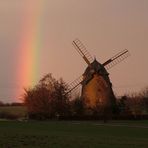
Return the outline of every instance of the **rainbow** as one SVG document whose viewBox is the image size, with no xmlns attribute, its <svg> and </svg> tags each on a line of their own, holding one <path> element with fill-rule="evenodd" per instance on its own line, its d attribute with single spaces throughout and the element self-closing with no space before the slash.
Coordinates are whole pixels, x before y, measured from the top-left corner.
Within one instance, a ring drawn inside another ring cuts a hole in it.
<svg viewBox="0 0 148 148">
<path fill-rule="evenodd" d="M 44 9 L 45 0 L 35 0 L 37 1 L 25 5 L 24 7 L 24 11 L 23 18 L 24 16 L 23 26 L 22 28 L 20 41 L 19 48 L 19 54 L 18 52 L 19 58 L 18 65 L 17 80 L 20 86 L 21 85 L 22 87 L 20 91 L 19 89 L 16 93 L 16 98 L 20 97 L 20 96 L 23 92 L 23 88 L 26 87 L 31 87 L 35 85 L 38 79 L 39 70 L 40 54 L 42 46 L 42 41 L 41 43 L 42 35 L 41 37 L 42 27 L 42 21 Z"/>
</svg>

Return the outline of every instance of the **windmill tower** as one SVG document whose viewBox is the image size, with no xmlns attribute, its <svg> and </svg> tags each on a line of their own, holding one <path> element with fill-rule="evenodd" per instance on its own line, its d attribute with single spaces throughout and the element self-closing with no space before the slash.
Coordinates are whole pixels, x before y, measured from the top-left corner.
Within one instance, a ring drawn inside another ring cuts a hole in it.
<svg viewBox="0 0 148 148">
<path fill-rule="evenodd" d="M 113 105 L 115 105 L 116 100 L 112 89 L 112 84 L 109 77 L 109 73 L 106 71 L 111 68 L 115 65 L 122 61 L 129 56 L 129 53 L 127 49 L 126 49 L 119 53 L 114 56 L 102 64 L 97 61 L 97 60 L 92 58 L 92 57 L 86 49 L 84 45 L 80 42 L 81 41 L 77 39 L 72 42 L 72 43 L 77 51 L 81 56 L 87 64 L 88 66 L 84 72 L 79 78 L 74 81 L 69 85 L 69 89 L 67 93 L 71 92 L 73 90 L 81 84 L 82 86 L 82 93 L 81 95 L 84 100 L 84 104 L 86 108 L 94 109 L 98 107 L 102 108 L 107 108 L 111 109 Z"/>
</svg>

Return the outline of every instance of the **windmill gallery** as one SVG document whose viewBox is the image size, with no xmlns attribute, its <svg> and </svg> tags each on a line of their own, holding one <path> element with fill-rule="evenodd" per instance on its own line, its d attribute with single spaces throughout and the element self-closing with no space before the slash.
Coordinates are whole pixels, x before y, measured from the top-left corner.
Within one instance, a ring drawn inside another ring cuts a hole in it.
<svg viewBox="0 0 148 148">
<path fill-rule="evenodd" d="M 126 49 L 120 52 L 102 64 L 100 63 L 95 59 L 94 60 L 88 51 L 87 51 L 85 46 L 83 45 L 79 39 L 75 39 L 72 43 L 77 51 L 81 56 L 87 64 L 88 66 L 82 75 L 70 84 L 67 93 L 69 93 L 79 86 L 80 84 L 82 85 L 81 98 L 83 99 L 85 108 L 88 109 L 99 109 L 104 108 L 102 109 L 108 112 L 111 112 L 112 109 L 116 102 L 116 101 L 113 90 L 112 89 L 112 84 L 109 77 L 109 73 L 106 71 L 111 68 L 125 59 L 130 55 L 128 50 Z"/>
</svg>

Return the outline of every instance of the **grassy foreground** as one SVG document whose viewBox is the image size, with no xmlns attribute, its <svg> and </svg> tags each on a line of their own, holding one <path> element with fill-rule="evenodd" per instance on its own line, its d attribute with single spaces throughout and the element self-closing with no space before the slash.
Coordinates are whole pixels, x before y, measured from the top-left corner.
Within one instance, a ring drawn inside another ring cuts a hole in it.
<svg viewBox="0 0 148 148">
<path fill-rule="evenodd" d="M 30 121 L 26 122 L 12 121 L 0 121 L 0 148 L 47 148 L 45 147 L 52 148 L 80 148 L 78 147 L 85 148 L 148 148 L 148 121 L 140 122 L 128 122 L 123 124 L 119 123 L 108 123 L 104 125 L 100 122 L 86 122 L 58 121 L 40 122 Z"/>
</svg>

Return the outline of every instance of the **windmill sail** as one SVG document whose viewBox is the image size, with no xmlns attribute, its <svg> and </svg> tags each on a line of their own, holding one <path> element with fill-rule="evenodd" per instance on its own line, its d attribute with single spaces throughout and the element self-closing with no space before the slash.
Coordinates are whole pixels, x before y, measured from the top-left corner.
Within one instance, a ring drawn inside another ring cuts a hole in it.
<svg viewBox="0 0 148 148">
<path fill-rule="evenodd" d="M 130 56 L 130 54 L 128 50 L 126 49 L 122 51 L 117 54 L 110 59 L 108 60 L 104 63 L 103 64 L 103 65 L 107 70 L 111 68 L 125 59 L 129 56 Z"/>
<path fill-rule="evenodd" d="M 81 42 L 79 39 L 75 39 L 73 42 L 74 47 L 75 47 L 78 52 L 89 66 L 90 66 L 91 62 L 92 64 L 93 59 L 89 52 L 87 51 L 85 47 Z"/>
<path fill-rule="evenodd" d="M 68 89 L 66 93 L 70 93 L 71 91 L 75 89 L 80 85 L 83 80 L 83 76 L 81 76 L 79 77 L 71 83 L 68 85 Z"/>
</svg>

